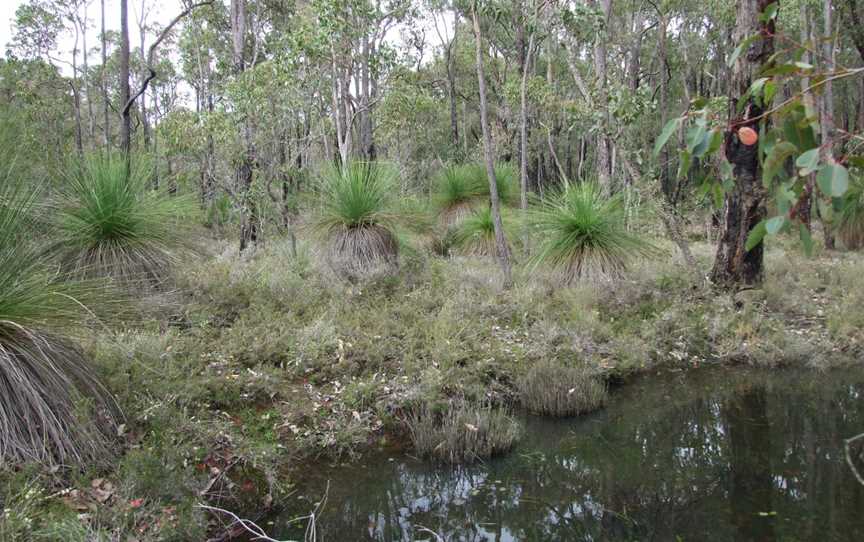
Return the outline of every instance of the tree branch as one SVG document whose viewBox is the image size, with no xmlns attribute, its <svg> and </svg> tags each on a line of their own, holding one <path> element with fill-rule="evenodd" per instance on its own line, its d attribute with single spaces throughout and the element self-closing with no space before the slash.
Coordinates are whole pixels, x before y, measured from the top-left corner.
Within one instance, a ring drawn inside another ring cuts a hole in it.
<svg viewBox="0 0 864 542">
<path fill-rule="evenodd" d="M 142 82 L 136 93 L 131 96 L 122 109 L 123 116 L 128 113 L 135 102 L 146 90 L 151 82 L 157 75 L 153 64 L 156 49 L 168 35 L 176 24 L 191 13 L 194 9 L 208 5 L 212 5 L 214 0 L 206 0 L 191 5 L 174 18 L 163 30 L 153 44 L 149 47 L 147 61 L 148 76 Z"/>
</svg>

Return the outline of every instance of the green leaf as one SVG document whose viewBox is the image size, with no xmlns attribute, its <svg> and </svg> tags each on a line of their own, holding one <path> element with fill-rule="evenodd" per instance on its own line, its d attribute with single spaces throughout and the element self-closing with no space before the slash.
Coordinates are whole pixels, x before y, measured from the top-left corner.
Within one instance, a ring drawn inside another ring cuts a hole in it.
<svg viewBox="0 0 864 542">
<path fill-rule="evenodd" d="M 677 173 L 677 177 L 679 180 L 685 177 L 690 167 L 692 161 L 692 157 L 691 153 L 687 150 L 682 150 L 680 154 L 680 158 L 679 167 Z"/>
<path fill-rule="evenodd" d="M 773 217 L 765 222 L 765 229 L 768 234 L 773 235 L 777 234 L 783 227 L 786 223 L 786 217 L 782 215 Z"/>
<path fill-rule="evenodd" d="M 766 226 L 766 221 L 762 220 L 754 227 L 748 235 L 745 245 L 745 250 L 750 251 L 761 243 L 767 233 Z"/>
<path fill-rule="evenodd" d="M 684 120 L 682 116 L 669 121 L 662 130 L 660 135 L 655 143 L 654 156 L 658 156 L 664 145 L 665 146 L 669 139 L 679 128 Z"/>
<path fill-rule="evenodd" d="M 763 186 L 769 188 L 774 178 L 782 169 L 787 159 L 797 151 L 797 147 L 793 144 L 787 141 L 782 141 L 772 147 L 763 164 Z"/>
<path fill-rule="evenodd" d="M 779 8 L 779 2 L 773 2 L 764 8 L 762 13 L 759 16 L 759 21 L 763 23 L 767 23 L 772 20 L 776 18 Z"/>
<path fill-rule="evenodd" d="M 817 182 L 821 191 L 826 195 L 837 198 L 842 197 L 848 189 L 849 185 L 849 174 L 845 167 L 836 163 L 822 165 L 817 176 Z"/>
<path fill-rule="evenodd" d="M 799 170 L 799 175 L 803 177 L 808 175 L 813 172 L 818 168 L 819 158 L 819 148 L 809 150 L 803 153 L 797 158 L 795 163 Z"/>
<path fill-rule="evenodd" d="M 744 39 L 735 49 L 731 55 L 727 62 L 727 67 L 732 67 L 744 51 L 746 49 L 757 39 L 759 38 L 759 34 L 755 34 Z"/>
<path fill-rule="evenodd" d="M 697 123 L 696 125 L 688 129 L 686 138 L 687 150 L 692 154 L 701 143 L 706 134 L 706 127 L 704 123 Z"/>
<path fill-rule="evenodd" d="M 800 69 L 805 70 L 811 70 L 815 67 L 811 64 L 799 61 L 794 63 L 795 66 Z"/>
</svg>

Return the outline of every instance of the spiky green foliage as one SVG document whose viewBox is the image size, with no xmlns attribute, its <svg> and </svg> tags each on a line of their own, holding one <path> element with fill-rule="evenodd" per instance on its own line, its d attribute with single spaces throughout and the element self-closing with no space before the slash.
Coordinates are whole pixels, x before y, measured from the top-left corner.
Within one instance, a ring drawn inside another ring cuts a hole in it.
<svg viewBox="0 0 864 542">
<path fill-rule="evenodd" d="M 496 252 L 496 243 L 493 218 L 490 207 L 486 206 L 474 211 L 457 226 L 451 237 L 452 245 L 459 250 L 462 254 L 478 256 L 493 256 Z M 502 222 L 507 240 L 516 238 L 513 226 L 514 218 L 507 213 L 502 213 Z"/>
<path fill-rule="evenodd" d="M 146 159 L 134 159 L 127 178 L 125 161 L 121 155 L 100 156 L 94 155 L 70 164 L 67 177 L 55 204 L 55 236 L 49 250 L 65 270 L 88 277 L 114 277 L 129 283 L 157 284 L 163 281 L 178 258 L 191 247 L 189 232 L 190 217 L 197 207 L 191 198 L 174 195 L 164 190 L 154 190 L 151 185 L 152 168 Z"/>
<path fill-rule="evenodd" d="M 837 231 L 845 247 L 851 250 L 856 250 L 864 247 L 864 177 L 853 177 L 851 184 L 844 197 L 841 211 L 838 218 Z"/>
<path fill-rule="evenodd" d="M 575 185 L 567 183 L 560 193 L 541 202 L 539 206 L 529 213 L 529 222 L 536 232 L 539 243 L 534 260 L 534 266 L 544 263 L 548 264 L 561 274 L 563 281 L 568 284 L 581 278 L 620 277 L 626 268 L 627 262 L 633 258 L 652 254 L 656 250 L 652 244 L 628 232 L 625 225 L 625 211 L 622 197 L 618 194 L 607 198 L 595 184 L 589 183 Z"/>
<path fill-rule="evenodd" d="M 434 183 L 433 203 L 438 211 L 441 222 L 448 227 L 457 225 L 469 216 L 476 209 L 489 203 L 490 187 L 485 166 L 480 164 L 465 164 L 446 168 L 437 177 Z M 506 204 L 512 203 L 517 192 L 515 188 L 517 176 L 514 168 L 506 164 L 500 164 L 495 166 L 496 182 L 500 201 Z"/>
<path fill-rule="evenodd" d="M 395 174 L 391 168 L 379 163 L 352 162 L 345 167 L 328 169 L 320 181 L 321 211 L 314 224 L 315 228 L 325 236 L 328 242 L 327 259 L 333 270 L 349 279 L 358 278 L 371 273 L 387 272 L 396 268 L 398 263 L 398 243 L 395 231 L 396 225 L 404 218 L 394 205 Z"/>
<path fill-rule="evenodd" d="M 108 435 L 114 435 L 119 412 L 113 400 L 91 371 L 81 351 L 62 335 L 91 317 L 88 305 L 103 310 L 110 309 L 113 302 L 104 286 L 93 282 L 77 281 L 57 272 L 56 266 L 48 265 L 33 241 L 36 228 L 31 212 L 38 201 L 39 191 L 22 189 L 17 183 L 4 179 L 0 188 L 0 465 L 30 461 L 67 464 L 93 461 L 103 456 L 108 448 Z"/>
</svg>

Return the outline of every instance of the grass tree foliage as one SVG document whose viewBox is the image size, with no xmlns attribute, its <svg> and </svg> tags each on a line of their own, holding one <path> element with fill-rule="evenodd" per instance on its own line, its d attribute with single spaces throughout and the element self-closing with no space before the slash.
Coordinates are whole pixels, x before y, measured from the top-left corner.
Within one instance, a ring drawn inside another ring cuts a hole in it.
<svg viewBox="0 0 864 542">
<path fill-rule="evenodd" d="M 354 279 L 371 274 L 391 272 L 398 267 L 399 245 L 395 227 L 404 218 L 402 213 L 397 209 L 394 194 L 397 188 L 395 172 L 385 165 L 377 162 L 357 162 L 348 163 L 342 168 L 333 167 L 327 170 L 321 179 L 320 190 L 321 209 L 314 223 L 315 229 L 325 237 L 327 243 L 326 258 L 332 269 L 345 278 Z"/>
<path fill-rule="evenodd" d="M 94 154 L 71 163 L 54 206 L 55 233 L 49 251 L 65 270 L 85 277 L 113 277 L 128 283 L 158 284 L 165 279 L 170 268 L 191 245 L 189 226 L 196 207 L 191 199 L 170 194 L 167 190 L 155 190 L 151 182 L 152 166 L 149 160 L 140 157 L 133 159 L 127 178 L 126 161 L 118 154 L 100 155 Z"/>
<path fill-rule="evenodd" d="M 599 186 L 592 183 L 573 184 L 565 183 L 564 188 L 556 194 L 541 201 L 529 214 L 529 222 L 537 234 L 538 244 L 534 258 L 534 265 L 547 264 L 560 273 L 562 280 L 568 284 L 583 278 L 616 278 L 622 275 L 629 260 L 642 256 L 648 256 L 656 250 L 651 243 L 629 232 L 626 227 L 623 194 L 605 196 Z"/>
<path fill-rule="evenodd" d="M 104 310 L 113 306 L 104 284 L 71 278 L 46 261 L 34 240 L 38 229 L 33 216 L 41 192 L 28 189 L 9 179 L 4 179 L 0 186 L 0 466 L 28 461 L 46 464 L 68 464 L 92 462 L 104 457 L 109 448 L 109 436 L 115 434 L 119 411 L 110 395 L 92 372 L 82 351 L 66 336 L 90 317 L 88 306 Z"/>
<path fill-rule="evenodd" d="M 437 211 L 441 224 L 447 228 L 456 226 L 478 209 L 489 204 L 489 183 L 484 166 L 480 164 L 463 164 L 449 166 L 440 172 L 434 180 L 433 204 Z M 518 195 L 516 184 L 516 172 L 513 167 L 507 164 L 499 164 L 495 166 L 496 184 L 500 200 L 506 204 L 512 204 Z"/>
</svg>

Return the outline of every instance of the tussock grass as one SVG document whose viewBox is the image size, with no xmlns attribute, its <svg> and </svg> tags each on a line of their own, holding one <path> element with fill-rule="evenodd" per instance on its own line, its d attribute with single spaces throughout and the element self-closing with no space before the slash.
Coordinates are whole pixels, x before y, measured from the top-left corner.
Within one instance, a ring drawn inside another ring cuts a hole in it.
<svg viewBox="0 0 864 542">
<path fill-rule="evenodd" d="M 620 278 L 626 269 L 627 262 L 635 258 L 649 256 L 658 250 L 651 244 L 626 230 L 624 202 L 620 195 L 605 197 L 598 186 L 588 183 L 575 185 L 567 183 L 561 192 L 543 201 L 529 215 L 529 221 L 540 239 L 534 259 L 534 266 L 547 263 L 559 273 L 563 282 L 569 284 L 584 278 Z"/>
<path fill-rule="evenodd" d="M 141 283 L 157 284 L 163 281 L 171 267 L 191 247 L 189 218 L 195 211 L 195 202 L 190 198 L 172 195 L 167 191 L 153 190 L 150 184 L 151 167 L 146 159 L 133 160 L 127 179 L 124 158 L 117 154 L 108 156 L 93 155 L 70 165 L 64 185 L 55 201 L 55 233 L 47 251 L 59 261 L 64 270 L 86 277 L 113 277 L 128 284 Z"/>
<path fill-rule="evenodd" d="M 508 451 L 519 438 L 522 432 L 521 426 L 503 409 L 487 405 L 475 405 L 463 400 L 458 400 L 451 403 L 445 412 L 437 413 L 426 405 L 413 409 L 405 419 L 414 448 L 419 455 L 452 464 L 471 462 Z"/>
<path fill-rule="evenodd" d="M 521 402 L 529 411 L 540 414 L 555 416 L 569 416 L 591 412 L 600 408 L 605 404 L 608 394 L 606 385 L 600 377 L 585 368 L 567 367 L 554 362 L 545 361 L 535 364 L 517 383 Z"/>
<path fill-rule="evenodd" d="M 6 178 L 0 187 L 0 465 L 32 461 L 45 464 L 72 464 L 93 462 L 105 456 L 109 448 L 109 435 L 113 435 L 120 414 L 112 397 L 97 379 L 81 351 L 63 335 L 92 317 L 88 305 L 106 313 L 116 306 L 109 290 L 105 285 L 70 278 L 47 264 L 33 243 L 35 223 L 33 216 L 34 207 L 40 196 L 38 189 L 22 188 L 16 181 Z"/>
</svg>

